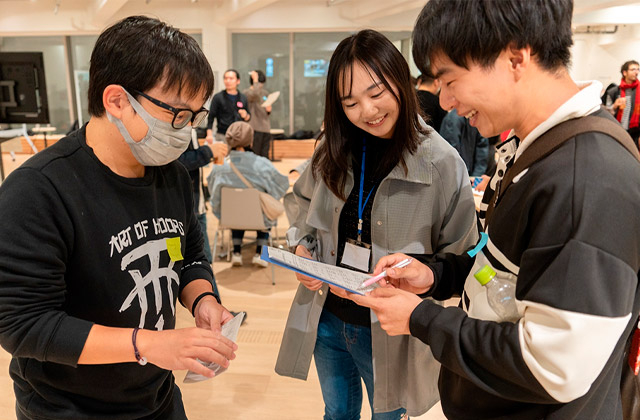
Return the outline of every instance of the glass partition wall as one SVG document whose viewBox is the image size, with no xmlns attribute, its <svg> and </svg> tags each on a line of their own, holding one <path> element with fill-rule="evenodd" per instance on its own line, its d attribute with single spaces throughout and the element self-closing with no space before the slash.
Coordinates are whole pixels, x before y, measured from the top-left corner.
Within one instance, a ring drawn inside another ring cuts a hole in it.
<svg viewBox="0 0 640 420">
<path fill-rule="evenodd" d="M 353 32 L 288 32 L 284 33 L 231 33 L 232 66 L 241 73 L 240 91 L 249 87 L 249 71 L 256 69 L 262 70 L 267 76 L 266 89 L 271 92 L 280 91 L 280 96 L 273 106 L 271 117 L 272 127 L 283 129 L 286 136 L 297 134 L 305 137 L 319 129 L 323 119 L 324 109 L 326 73 L 331 55 L 339 42 Z M 51 125 L 56 127 L 58 133 L 66 133 L 76 121 L 81 125 L 88 121 L 87 100 L 89 58 L 98 35 L 78 35 L 74 36 L 40 36 L 0 37 L 0 51 L 7 52 L 43 52 Z M 384 32 L 410 63 L 412 74 L 418 75 L 410 53 L 410 32 Z M 221 74 L 217 74 L 216 90 L 222 89 Z M 191 34 L 202 46 L 202 34 Z"/>
<path fill-rule="evenodd" d="M 271 118 L 272 128 L 283 128 L 286 136 L 299 136 L 308 137 L 308 132 L 315 132 L 320 128 L 324 113 L 325 89 L 326 75 L 331 55 L 341 40 L 349 36 L 353 32 L 299 32 L 295 33 L 232 33 L 232 66 L 241 73 L 241 90 L 249 87 L 248 72 L 253 69 L 262 69 L 267 76 L 266 89 L 270 91 L 281 91 L 280 97 L 274 106 Z M 409 62 L 414 76 L 417 72 L 410 53 L 410 32 L 384 32 Z"/>
</svg>

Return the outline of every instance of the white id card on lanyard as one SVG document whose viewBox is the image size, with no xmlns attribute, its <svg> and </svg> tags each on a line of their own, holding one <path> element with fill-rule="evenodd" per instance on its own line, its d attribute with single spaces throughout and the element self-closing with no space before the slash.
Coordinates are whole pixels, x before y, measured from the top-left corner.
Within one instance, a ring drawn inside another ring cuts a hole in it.
<svg viewBox="0 0 640 420">
<path fill-rule="evenodd" d="M 374 190 L 374 188 L 370 191 L 363 203 L 365 170 L 366 140 L 367 139 L 363 138 L 362 156 L 358 200 L 358 213 L 357 240 L 349 239 L 346 241 L 341 261 L 341 264 L 349 266 L 361 271 L 368 273 L 371 253 L 371 245 L 362 242 L 361 236 L 363 225 L 363 215 L 365 206 Z"/>
<path fill-rule="evenodd" d="M 358 244 L 352 240 L 348 240 L 345 245 L 341 261 L 340 263 L 364 272 L 369 272 L 369 268 L 371 252 L 370 247 L 362 246 L 365 244 Z"/>
</svg>

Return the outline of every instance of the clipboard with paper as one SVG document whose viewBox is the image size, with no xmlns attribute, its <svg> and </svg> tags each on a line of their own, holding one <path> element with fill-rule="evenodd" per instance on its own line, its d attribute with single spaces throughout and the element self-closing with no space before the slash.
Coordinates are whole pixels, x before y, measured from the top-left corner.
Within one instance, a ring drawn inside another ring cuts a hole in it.
<svg viewBox="0 0 640 420">
<path fill-rule="evenodd" d="M 341 288 L 356 294 L 363 295 L 367 292 L 371 291 L 379 286 L 376 284 L 370 286 L 362 287 L 362 283 L 367 279 L 372 278 L 370 274 L 359 272 L 336 266 L 304 258 L 283 250 L 271 247 L 263 246 L 261 256 L 262 259 L 287 269 Z"/>
</svg>

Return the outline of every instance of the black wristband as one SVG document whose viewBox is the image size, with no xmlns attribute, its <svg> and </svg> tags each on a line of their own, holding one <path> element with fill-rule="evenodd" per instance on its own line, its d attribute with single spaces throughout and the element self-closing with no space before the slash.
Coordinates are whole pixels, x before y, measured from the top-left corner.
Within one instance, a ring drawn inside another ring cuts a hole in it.
<svg viewBox="0 0 640 420">
<path fill-rule="evenodd" d="M 140 329 L 136 327 L 133 331 L 132 336 L 132 342 L 136 359 L 138 363 L 142 366 L 146 365 L 147 364 L 147 360 L 145 357 L 141 356 L 136 343 L 137 334 L 139 330 Z"/>
<path fill-rule="evenodd" d="M 218 295 L 213 292 L 208 291 L 202 293 L 194 299 L 191 310 L 193 316 L 195 317 L 195 311 L 196 307 L 200 300 L 206 296 L 212 296 L 216 299 L 219 304 L 221 304 L 221 300 Z"/>
</svg>

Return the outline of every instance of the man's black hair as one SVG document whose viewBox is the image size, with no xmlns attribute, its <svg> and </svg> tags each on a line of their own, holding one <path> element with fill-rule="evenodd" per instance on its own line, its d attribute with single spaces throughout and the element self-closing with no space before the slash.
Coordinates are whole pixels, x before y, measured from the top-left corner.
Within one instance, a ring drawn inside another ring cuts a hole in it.
<svg viewBox="0 0 640 420">
<path fill-rule="evenodd" d="M 260 70 L 254 70 L 258 75 L 258 82 L 261 83 L 265 83 L 266 81 L 266 77 L 264 73 Z M 250 84 L 253 85 L 253 78 L 250 78 Z"/>
<path fill-rule="evenodd" d="M 628 71 L 629 67 L 633 64 L 638 65 L 640 64 L 636 61 L 634 60 L 629 60 L 622 65 L 621 70 L 621 74 L 624 72 Z"/>
<path fill-rule="evenodd" d="M 88 110 L 92 116 L 100 117 L 104 114 L 103 93 L 106 86 L 114 84 L 123 86 L 130 93 L 136 90 L 144 92 L 160 84 L 167 90 L 177 90 L 178 95 L 186 93 L 189 98 L 195 98 L 198 94 L 205 100 L 213 93 L 214 79 L 210 65 L 197 43 L 192 37 L 156 19 L 143 16 L 130 16 L 120 21 L 103 31 L 96 42 L 91 56 L 88 98 Z"/>
<path fill-rule="evenodd" d="M 231 72 L 235 73 L 237 80 L 240 80 L 240 73 L 235 69 L 227 69 L 224 73 L 223 75 L 229 72 Z"/>
<path fill-rule="evenodd" d="M 572 42 L 571 22 L 573 7 L 573 0 L 429 0 L 418 17 L 413 33 L 413 54 L 415 63 L 422 73 L 430 74 L 431 61 L 438 54 L 443 54 L 458 66 L 467 68 L 471 61 L 485 68 L 490 68 L 501 52 L 510 46 L 520 49 L 529 46 L 536 61 L 542 68 L 552 71 L 568 67 L 570 60 L 570 49 Z"/>
</svg>

